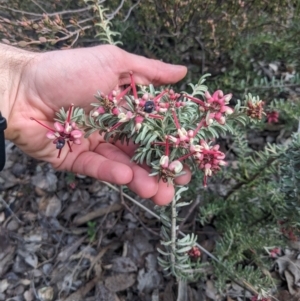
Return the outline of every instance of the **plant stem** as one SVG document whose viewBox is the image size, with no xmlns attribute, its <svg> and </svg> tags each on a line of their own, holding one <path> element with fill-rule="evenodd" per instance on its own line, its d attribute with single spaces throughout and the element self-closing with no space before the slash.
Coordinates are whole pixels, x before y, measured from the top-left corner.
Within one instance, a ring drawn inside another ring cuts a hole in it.
<svg viewBox="0 0 300 301">
<path fill-rule="evenodd" d="M 187 282 L 181 279 L 179 279 L 178 282 L 178 294 L 177 301 L 184 301 L 188 300 L 187 287 Z"/>
<path fill-rule="evenodd" d="M 175 271 L 175 267 L 176 263 L 175 262 L 176 244 L 176 222 L 177 213 L 176 206 L 176 192 L 173 198 L 171 205 L 171 252 L 171 260 L 173 272 L 173 276 L 174 274 L 176 275 Z"/>
</svg>

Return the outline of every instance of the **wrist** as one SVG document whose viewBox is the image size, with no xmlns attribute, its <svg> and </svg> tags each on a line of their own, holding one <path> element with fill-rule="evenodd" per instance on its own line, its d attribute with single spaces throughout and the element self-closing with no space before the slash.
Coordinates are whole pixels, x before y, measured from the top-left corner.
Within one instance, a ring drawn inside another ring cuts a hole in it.
<svg viewBox="0 0 300 301">
<path fill-rule="evenodd" d="M 11 140 L 12 135 L 12 131 L 10 131 L 10 118 L 15 102 L 16 98 L 18 94 L 19 86 L 21 82 L 23 72 L 25 67 L 36 54 L 16 48 L 11 46 L 5 45 L 0 43 L 0 109 L 2 116 L 6 118 L 8 126 L 5 132 L 6 139 Z"/>
</svg>

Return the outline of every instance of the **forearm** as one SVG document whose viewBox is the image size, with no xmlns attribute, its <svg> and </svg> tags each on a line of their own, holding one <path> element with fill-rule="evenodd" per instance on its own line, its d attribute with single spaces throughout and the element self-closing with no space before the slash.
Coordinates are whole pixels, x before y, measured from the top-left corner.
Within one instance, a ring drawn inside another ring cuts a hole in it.
<svg viewBox="0 0 300 301">
<path fill-rule="evenodd" d="M 18 91 L 19 86 L 22 79 L 22 75 L 24 68 L 28 63 L 34 56 L 34 53 L 29 52 L 13 47 L 6 45 L 0 43 L 0 110 L 2 114 L 7 120 L 8 124 L 10 117 Z M 5 133 L 8 134 L 8 132 Z"/>
</svg>

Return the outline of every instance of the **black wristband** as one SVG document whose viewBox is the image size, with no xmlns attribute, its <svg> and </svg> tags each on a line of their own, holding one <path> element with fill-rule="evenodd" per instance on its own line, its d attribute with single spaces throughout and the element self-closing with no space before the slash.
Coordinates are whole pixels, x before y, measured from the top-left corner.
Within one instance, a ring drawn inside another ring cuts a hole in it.
<svg viewBox="0 0 300 301">
<path fill-rule="evenodd" d="M 0 171 L 2 171 L 4 167 L 6 159 L 5 146 L 5 138 L 4 131 L 7 127 L 7 123 L 5 118 L 2 115 L 0 111 Z"/>
</svg>

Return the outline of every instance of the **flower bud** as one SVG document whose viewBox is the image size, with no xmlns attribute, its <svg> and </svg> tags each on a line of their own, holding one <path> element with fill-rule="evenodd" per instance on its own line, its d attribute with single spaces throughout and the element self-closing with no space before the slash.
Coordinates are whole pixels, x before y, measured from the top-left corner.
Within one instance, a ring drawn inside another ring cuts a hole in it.
<svg viewBox="0 0 300 301">
<path fill-rule="evenodd" d="M 218 123 L 222 125 L 224 125 L 226 122 L 226 118 L 223 116 L 219 118 Z"/>
<path fill-rule="evenodd" d="M 139 115 L 135 117 L 135 123 L 137 124 L 138 123 L 142 123 L 144 121 L 144 117 Z"/>
<path fill-rule="evenodd" d="M 189 130 L 187 133 L 189 137 L 193 138 L 194 136 L 194 131 L 193 130 Z"/>
<path fill-rule="evenodd" d="M 97 117 L 101 114 L 105 113 L 105 111 L 104 107 L 100 106 L 92 113 L 92 117 Z"/>
<path fill-rule="evenodd" d="M 178 130 L 178 134 L 179 136 L 181 141 L 184 141 L 188 140 L 187 133 L 185 129 L 183 128 L 179 129 Z"/>
<path fill-rule="evenodd" d="M 163 113 L 167 112 L 169 110 L 166 108 L 160 108 L 159 107 L 158 112 Z"/>
<path fill-rule="evenodd" d="M 169 164 L 169 157 L 164 155 L 163 155 L 160 160 L 160 166 L 164 168 L 167 168 Z"/>
<path fill-rule="evenodd" d="M 91 116 L 94 117 L 98 117 L 99 115 L 98 111 L 97 110 L 93 112 Z"/>
<path fill-rule="evenodd" d="M 142 99 L 146 101 L 149 99 L 149 95 L 150 94 L 146 93 L 144 95 L 143 93 Z"/>
<path fill-rule="evenodd" d="M 190 151 L 193 152 L 200 152 L 201 151 L 203 147 L 199 145 L 191 145 L 190 147 Z"/>
<path fill-rule="evenodd" d="M 177 143 L 177 139 L 178 140 L 176 137 L 169 135 L 168 134 L 169 141 L 170 139 L 173 143 Z"/>
<path fill-rule="evenodd" d="M 120 118 L 119 122 L 127 122 L 130 118 L 131 120 L 132 114 L 133 116 L 132 112 L 128 111 L 126 114 L 122 112 L 118 115 L 119 120 Z"/>
<path fill-rule="evenodd" d="M 138 133 L 140 129 L 141 129 L 142 125 L 141 123 L 137 123 L 135 126 L 135 129 Z"/>
<path fill-rule="evenodd" d="M 183 168 L 183 166 L 181 162 L 177 160 L 174 161 L 170 164 L 168 168 L 169 168 L 170 171 L 174 171 L 176 174 L 181 172 Z"/>
<path fill-rule="evenodd" d="M 207 163 L 208 164 L 205 164 L 204 172 L 205 176 L 211 176 L 212 175 L 211 164 Z"/>
<path fill-rule="evenodd" d="M 115 106 L 112 110 L 112 114 L 115 115 L 119 115 L 120 114 L 120 110 L 116 107 Z"/>
</svg>

